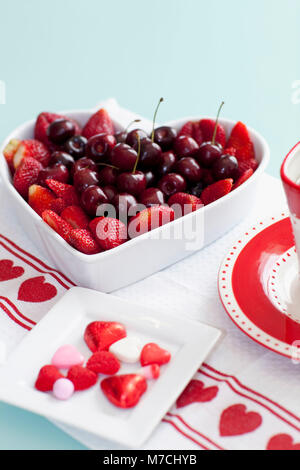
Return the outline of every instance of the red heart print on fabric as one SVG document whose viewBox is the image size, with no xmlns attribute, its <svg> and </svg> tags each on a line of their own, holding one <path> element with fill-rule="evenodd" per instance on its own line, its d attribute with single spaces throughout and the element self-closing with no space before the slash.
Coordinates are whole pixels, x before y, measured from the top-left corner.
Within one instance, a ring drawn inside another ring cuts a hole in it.
<svg viewBox="0 0 300 470">
<path fill-rule="evenodd" d="M 177 400 L 176 404 L 177 408 L 181 408 L 193 403 L 197 402 L 202 403 L 212 401 L 217 395 L 219 390 L 217 386 L 205 387 L 203 382 L 198 380 L 192 380 L 187 386 L 180 396 Z"/>
<path fill-rule="evenodd" d="M 23 275 L 25 271 L 22 267 L 16 266 L 13 265 L 13 261 L 11 260 L 5 259 L 0 261 L 0 282 L 1 282 L 14 279 L 19 277 Z"/>
<path fill-rule="evenodd" d="M 294 445 L 293 439 L 290 435 L 286 434 L 280 434 L 273 436 L 268 443 L 267 448 L 267 450 L 300 450 L 300 443 L 295 443 Z"/>
<path fill-rule="evenodd" d="M 23 282 L 19 289 L 18 296 L 18 300 L 29 302 L 43 302 L 47 301 L 51 299 L 57 295 L 57 291 L 56 287 L 49 283 L 45 282 L 45 276 L 39 276 L 34 278 L 29 279 Z"/>
<path fill-rule="evenodd" d="M 262 423 L 262 418 L 259 413 L 253 412 L 246 412 L 246 406 L 241 404 L 237 404 L 228 408 L 223 411 L 221 416 L 219 428 L 220 432 L 220 435 L 224 437 L 241 435 L 252 432 L 258 428 Z"/>
</svg>

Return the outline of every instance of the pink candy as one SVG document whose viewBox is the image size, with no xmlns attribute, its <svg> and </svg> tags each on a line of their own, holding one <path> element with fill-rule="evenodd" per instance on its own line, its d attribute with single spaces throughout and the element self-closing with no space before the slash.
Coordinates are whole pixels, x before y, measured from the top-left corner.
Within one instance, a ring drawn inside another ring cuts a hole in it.
<svg viewBox="0 0 300 470">
<path fill-rule="evenodd" d="M 67 400 L 73 395 L 74 391 L 74 386 L 72 382 L 68 379 L 64 378 L 60 378 L 54 383 L 53 390 L 53 394 L 57 399 L 62 400 Z"/>
<path fill-rule="evenodd" d="M 52 359 L 51 364 L 55 366 L 59 369 L 68 369 L 76 365 L 82 365 L 84 362 L 84 358 L 80 352 L 72 345 L 63 345 L 57 350 Z"/>
</svg>

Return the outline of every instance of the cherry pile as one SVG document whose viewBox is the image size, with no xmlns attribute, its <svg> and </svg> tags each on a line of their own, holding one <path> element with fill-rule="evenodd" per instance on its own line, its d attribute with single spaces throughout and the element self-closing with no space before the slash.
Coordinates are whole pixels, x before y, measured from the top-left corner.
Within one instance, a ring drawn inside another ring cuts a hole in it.
<svg viewBox="0 0 300 470">
<path fill-rule="evenodd" d="M 93 254 L 118 246 L 129 238 L 146 232 L 180 216 L 173 210 L 174 204 L 182 209 L 182 215 L 201 208 L 224 196 L 245 182 L 257 168 L 254 147 L 245 124 L 238 122 L 227 140 L 225 131 L 218 121 L 222 103 L 216 121 L 206 119 L 186 123 L 179 131 L 169 126 L 154 127 L 159 104 L 156 109 L 153 124 L 153 132 L 149 135 L 140 128 L 132 128 L 136 120 L 124 130 L 116 132 L 112 121 L 106 111 L 102 109 L 93 114 L 82 130 L 75 120 L 52 113 L 42 113 L 37 117 L 34 139 L 22 140 L 13 139 L 3 152 L 12 174 L 15 188 L 37 213 L 72 246 L 87 254 Z M 137 229 L 135 233 L 129 229 L 134 223 Z M 114 215 L 110 217 L 109 206 L 114 209 Z M 102 220 L 102 230 L 98 229 L 98 223 Z M 64 211 L 70 207 L 68 214 L 66 219 Z M 103 227 L 103 215 L 107 216 Z M 100 231 L 106 240 L 101 239 Z"/>
</svg>

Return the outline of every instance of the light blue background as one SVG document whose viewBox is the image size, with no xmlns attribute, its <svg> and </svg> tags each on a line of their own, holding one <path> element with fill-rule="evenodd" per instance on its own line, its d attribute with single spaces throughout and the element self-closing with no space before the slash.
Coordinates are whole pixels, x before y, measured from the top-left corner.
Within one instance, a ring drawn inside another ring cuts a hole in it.
<svg viewBox="0 0 300 470">
<path fill-rule="evenodd" d="M 292 83 L 300 78 L 300 4 L 298 0 L 88 0 L 0 0 L 0 80 L 6 81 L 7 103 L 0 106 L 0 139 L 22 122 L 32 118 L 41 111 L 91 107 L 106 97 L 115 96 L 121 104 L 150 118 L 158 98 L 163 95 L 167 102 L 162 105 L 159 116 L 160 122 L 192 114 L 215 114 L 221 99 L 227 101 L 223 116 L 246 122 L 264 135 L 271 145 L 271 162 L 268 171 L 277 177 L 280 163 L 287 151 L 300 139 L 300 105 L 292 104 Z M 44 419 L 0 403 L 0 449 L 84 449 L 81 445 L 58 430 Z"/>
</svg>

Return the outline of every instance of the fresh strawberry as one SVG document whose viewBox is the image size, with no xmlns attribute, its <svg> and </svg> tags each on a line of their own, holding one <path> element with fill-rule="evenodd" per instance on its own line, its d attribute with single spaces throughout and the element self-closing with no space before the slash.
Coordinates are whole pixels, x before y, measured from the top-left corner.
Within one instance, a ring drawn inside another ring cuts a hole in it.
<svg viewBox="0 0 300 470">
<path fill-rule="evenodd" d="M 249 169 L 245 170 L 245 172 L 241 174 L 242 175 L 236 180 L 234 185 L 233 186 L 233 190 L 240 186 L 252 176 L 254 172 L 250 167 Z"/>
<path fill-rule="evenodd" d="M 239 121 L 235 126 L 232 131 L 229 139 L 227 143 L 227 147 L 232 147 L 236 149 L 236 155 L 235 155 L 238 160 L 244 160 L 255 159 L 255 154 L 254 147 L 248 132 L 246 125 Z"/>
<path fill-rule="evenodd" d="M 29 139 L 31 140 L 22 140 L 15 153 L 13 161 L 15 169 L 18 167 L 25 158 L 30 157 L 35 159 L 41 163 L 44 168 L 50 163 L 51 157 L 50 153 L 47 147 L 41 142 L 37 140 Z"/>
<path fill-rule="evenodd" d="M 55 199 L 55 197 L 50 190 L 38 185 L 34 184 L 29 187 L 28 196 L 28 202 L 31 207 L 41 216 L 45 210 L 50 209 L 52 204 Z"/>
<path fill-rule="evenodd" d="M 65 208 L 68 207 L 67 203 L 61 198 L 57 198 L 53 201 L 52 201 L 50 209 L 57 213 L 59 216 Z"/>
<path fill-rule="evenodd" d="M 76 192 L 74 187 L 71 185 L 64 183 L 51 179 L 47 179 L 45 182 L 50 189 L 55 193 L 57 197 L 61 198 L 65 201 L 68 206 L 79 206 L 79 199 Z"/>
<path fill-rule="evenodd" d="M 228 147 L 224 150 L 223 154 L 225 155 L 225 154 L 227 155 L 236 156 L 236 154 L 237 150 L 233 147 Z"/>
<path fill-rule="evenodd" d="M 75 229 L 88 229 L 89 224 L 90 220 L 83 210 L 78 206 L 69 206 L 63 210 L 61 214 L 61 217 L 65 220 Z"/>
<path fill-rule="evenodd" d="M 64 220 L 57 214 L 54 211 L 50 210 L 46 210 L 42 213 L 42 217 L 45 222 L 62 237 L 65 241 L 69 242 L 69 237 L 72 230 L 72 227 Z"/>
<path fill-rule="evenodd" d="M 229 193 L 232 189 L 233 184 L 233 180 L 231 179 L 225 179 L 216 182 L 206 187 L 203 191 L 201 195 L 202 202 L 206 205 L 207 205 L 213 202 Z"/>
<path fill-rule="evenodd" d="M 194 121 L 189 121 L 185 124 L 184 124 L 180 131 L 179 130 L 178 136 L 184 135 L 192 137 L 198 144 L 200 146 L 203 142 L 203 137 L 202 132 L 200 126 L 200 122 L 198 121 L 192 122 Z"/>
<path fill-rule="evenodd" d="M 90 388 L 96 384 L 98 378 L 96 373 L 95 373 L 91 370 L 78 365 L 76 366 L 72 366 L 69 370 L 67 376 L 68 379 L 73 383 L 74 387 L 75 390 L 80 391 L 85 390 Z"/>
<path fill-rule="evenodd" d="M 212 141 L 215 126 L 216 122 L 214 120 L 208 119 L 204 119 L 200 121 L 200 128 L 202 132 L 204 142 L 208 142 Z M 219 143 L 224 147 L 225 147 L 226 143 L 226 134 L 224 128 L 219 124 L 218 123 L 215 141 Z"/>
<path fill-rule="evenodd" d="M 55 366 L 51 365 L 46 365 L 41 368 L 38 375 L 37 379 L 35 383 L 35 388 L 40 391 L 45 392 L 51 391 L 56 380 L 57 380 L 64 377 L 63 376 Z"/>
<path fill-rule="evenodd" d="M 112 121 L 108 113 L 105 109 L 101 109 L 92 115 L 86 124 L 82 131 L 82 135 L 88 139 L 93 136 L 101 133 L 105 133 L 113 135 L 115 131 L 114 130 L 114 126 Z"/>
<path fill-rule="evenodd" d="M 14 175 L 13 182 L 15 188 L 24 198 L 28 198 L 28 191 L 30 186 L 36 183 L 38 179 L 39 173 L 43 167 L 42 167 L 41 163 L 33 158 L 29 157 L 24 159 L 20 165 L 17 169 Z"/>
<path fill-rule="evenodd" d="M 137 405 L 142 395 L 146 392 L 147 388 L 147 384 L 146 380 L 143 376 L 135 374 L 130 374 L 126 375 L 120 375 L 106 378 L 102 381 L 100 385 L 103 392 L 110 402 L 116 406 L 122 408 L 131 408 Z"/>
<path fill-rule="evenodd" d="M 118 219 L 107 217 L 100 217 L 93 220 L 90 224 L 90 228 L 95 238 L 102 250 L 108 250 L 119 246 L 124 243 L 127 239 L 127 229 L 124 223 Z"/>
<path fill-rule="evenodd" d="M 12 139 L 6 146 L 3 152 L 4 156 L 9 167 L 12 173 L 14 172 L 15 168 L 14 169 L 14 164 L 13 162 L 15 154 L 21 142 L 20 140 L 16 139 Z"/>
<path fill-rule="evenodd" d="M 240 177 L 246 170 L 251 169 L 252 169 L 254 173 L 258 167 L 258 162 L 255 160 L 257 159 L 250 159 L 246 160 L 239 160 L 239 166 L 238 168 Z"/>
<path fill-rule="evenodd" d="M 131 219 L 128 227 L 128 231 L 130 238 L 134 238 L 147 232 L 163 225 L 174 220 L 175 216 L 175 212 L 172 208 L 165 206 L 154 206 L 143 210 L 138 214 Z"/>
<path fill-rule="evenodd" d="M 96 321 L 89 324 L 86 328 L 84 334 L 84 339 L 86 343 L 90 350 L 94 353 L 98 351 L 107 350 L 114 343 L 127 336 L 126 329 L 122 324 L 115 322 Z"/>
<path fill-rule="evenodd" d="M 203 207 L 203 204 L 201 200 L 195 196 L 187 193 L 181 192 L 177 193 L 176 193 L 169 198 L 168 202 L 169 206 L 173 208 L 177 217 L 178 216 L 186 215 Z M 176 205 L 180 206 L 180 209 L 177 215 L 177 210 L 172 206 Z"/>
<path fill-rule="evenodd" d="M 90 255 L 100 253 L 101 249 L 98 244 L 92 236 L 91 232 L 87 230 L 83 229 L 73 229 L 69 235 L 69 243 L 75 248 L 85 254 Z"/>
<path fill-rule="evenodd" d="M 82 132 L 79 125 L 76 121 L 65 116 L 53 113 L 43 112 L 38 117 L 35 126 L 34 135 L 36 139 L 44 143 L 48 148 L 53 148 L 53 145 L 48 138 L 47 130 L 50 124 L 56 120 L 61 119 L 67 119 L 74 123 L 75 127 L 75 134 L 78 135 Z"/>
<path fill-rule="evenodd" d="M 147 343 L 143 348 L 141 354 L 140 361 L 142 366 L 145 366 L 153 364 L 163 365 L 169 362 L 171 358 L 171 354 L 166 350 L 162 348 L 155 343 Z"/>
<path fill-rule="evenodd" d="M 120 362 L 111 352 L 107 351 L 98 351 L 91 356 L 88 361 L 86 367 L 94 372 L 98 374 L 113 375 L 119 371 L 120 367 Z"/>
</svg>

